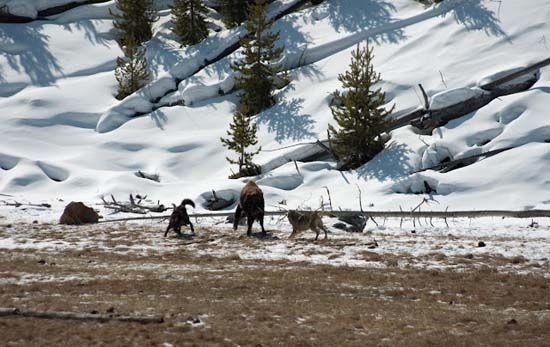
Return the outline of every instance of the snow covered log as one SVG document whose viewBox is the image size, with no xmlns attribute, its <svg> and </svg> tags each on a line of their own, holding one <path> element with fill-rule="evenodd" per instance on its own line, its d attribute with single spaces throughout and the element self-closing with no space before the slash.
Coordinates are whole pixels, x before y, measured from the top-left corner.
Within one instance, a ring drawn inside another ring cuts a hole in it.
<svg viewBox="0 0 550 347">
<path fill-rule="evenodd" d="M 325 140 L 319 140 L 315 142 L 301 145 L 297 148 L 271 160 L 265 164 L 261 165 L 261 172 L 266 173 L 286 164 L 286 163 L 294 161 L 304 162 L 311 161 L 317 159 L 322 156 L 330 153 L 328 146 L 328 140 L 324 139 Z"/>
<path fill-rule="evenodd" d="M 410 124 L 422 130 L 430 131 L 434 128 L 445 124 L 449 121 L 460 117 L 469 113 L 477 110 L 488 104 L 493 100 L 501 96 L 512 94 L 527 90 L 537 82 L 540 76 L 539 69 L 550 64 L 550 58 L 543 60 L 525 67 L 517 68 L 499 72 L 491 76 L 486 77 L 481 80 L 479 84 L 479 88 L 460 88 L 442 92 L 433 96 L 430 105 L 430 109 L 420 108 L 397 118 L 392 122 L 386 131 L 390 131 L 403 126 Z"/>
<path fill-rule="evenodd" d="M 541 61 L 523 68 L 513 69 L 516 71 L 510 71 L 502 76 L 495 75 L 493 80 L 482 80 L 480 84 L 480 88 L 490 91 L 501 90 L 503 85 L 506 86 L 509 82 L 513 82 L 517 79 L 525 76 L 530 78 L 527 74 L 534 72 L 534 76 L 538 76 L 539 71 L 538 70 L 543 67 L 550 65 L 550 57 Z"/>
<path fill-rule="evenodd" d="M 452 120 L 463 116 L 477 110 L 491 102 L 496 96 L 489 92 L 484 92 L 479 89 L 462 88 L 444 92 L 436 95 L 432 101 L 432 103 L 436 108 L 428 110 L 426 115 L 412 121 L 410 123 L 418 129 L 430 131 L 437 127 L 441 126 Z M 452 96 L 444 101 L 445 104 L 433 103 L 433 101 L 437 101 L 438 96 L 444 99 L 446 94 L 452 94 Z M 461 101 L 447 104 L 451 98 L 458 95 L 466 97 Z M 471 93 L 465 93 L 465 91 L 470 91 Z"/>
<path fill-rule="evenodd" d="M 416 171 L 415 173 L 424 171 L 433 170 L 443 172 L 448 172 L 458 168 L 470 165 L 478 161 L 478 159 L 482 158 L 484 159 L 496 155 L 505 151 L 513 149 L 515 147 L 508 147 L 504 148 L 498 149 L 470 156 L 448 161 L 429 167 Z"/>
<path fill-rule="evenodd" d="M 38 19 L 42 20 L 46 17 L 62 13 L 80 6 L 92 4 L 109 2 L 111 0 L 61 0 L 46 2 L 35 4 L 29 1 L 11 0 L 4 5 L 4 12 L 0 7 L 0 23 L 28 23 Z"/>
</svg>

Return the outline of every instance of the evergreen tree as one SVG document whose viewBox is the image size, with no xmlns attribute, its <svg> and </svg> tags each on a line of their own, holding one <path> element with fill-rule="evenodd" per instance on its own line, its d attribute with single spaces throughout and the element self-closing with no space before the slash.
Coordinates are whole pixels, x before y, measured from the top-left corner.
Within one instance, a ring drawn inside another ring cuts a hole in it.
<svg viewBox="0 0 550 347">
<path fill-rule="evenodd" d="M 138 90 L 150 80 L 150 74 L 148 70 L 147 61 L 145 55 L 146 52 L 144 47 L 136 45 L 131 39 L 125 49 L 126 56 L 121 58 L 117 58 L 117 66 L 115 70 L 115 76 L 119 86 L 117 98 L 122 99 Z"/>
<path fill-rule="evenodd" d="M 336 156 L 343 164 L 343 169 L 356 168 L 371 159 L 384 148 L 384 143 L 380 136 L 388 124 L 388 117 L 394 109 L 386 110 L 383 106 L 385 102 L 385 95 L 380 88 L 374 88 L 375 84 L 380 81 L 380 74 L 375 72 L 372 63 L 374 50 L 367 45 L 361 50 L 358 45 L 356 50 L 352 52 L 351 64 L 348 71 L 337 77 L 347 92 L 342 93 L 335 91 L 335 97 L 341 98 L 342 105 L 330 108 L 334 118 L 339 127 L 338 130 L 329 124 L 329 133 L 332 138 L 332 146 Z"/>
<path fill-rule="evenodd" d="M 246 22 L 246 27 L 249 34 L 241 39 L 241 46 L 243 50 L 244 59 L 233 64 L 233 69 L 238 73 L 236 79 L 236 87 L 242 90 L 241 99 L 241 105 L 246 110 L 248 115 L 257 114 L 273 104 L 272 95 L 275 88 L 275 77 L 280 68 L 275 62 L 279 60 L 284 49 L 283 47 L 278 48 L 274 48 L 274 43 L 279 38 L 279 33 L 269 33 L 270 25 L 266 20 L 265 12 L 267 5 L 258 3 L 251 6 L 249 10 L 249 16 Z"/>
<path fill-rule="evenodd" d="M 114 14 L 110 11 L 111 15 L 115 18 L 114 27 L 119 31 L 118 36 L 118 40 L 121 46 L 127 46 L 130 40 L 138 44 L 149 40 L 152 36 L 152 25 L 158 18 L 156 11 L 153 4 L 153 0 L 117 0 L 116 5 L 117 8 L 120 12 L 120 14 Z"/>
<path fill-rule="evenodd" d="M 225 24 L 229 27 L 233 27 L 239 25 L 246 20 L 248 12 L 248 6 L 255 2 L 254 0 L 221 0 L 221 12 L 223 16 L 223 20 Z"/>
<path fill-rule="evenodd" d="M 223 145 L 229 149 L 237 153 L 238 159 L 235 160 L 228 157 L 225 159 L 231 164 L 237 164 L 239 170 L 236 177 L 240 177 L 246 175 L 253 175 L 259 173 L 259 169 L 252 161 L 253 156 L 254 156 L 260 152 L 261 148 L 259 148 L 255 151 L 248 152 L 247 150 L 250 146 L 254 146 L 258 143 L 256 133 L 256 125 L 252 123 L 251 118 L 244 112 L 238 110 L 234 113 L 232 122 L 230 125 L 230 130 L 227 131 L 228 138 L 220 138 Z"/>
<path fill-rule="evenodd" d="M 208 31 L 205 20 L 207 9 L 204 5 L 201 0 L 175 0 L 172 9 L 172 13 L 174 17 L 174 23 L 173 32 L 177 35 L 179 42 L 183 45 L 192 45 L 199 42 L 208 36 Z"/>
</svg>

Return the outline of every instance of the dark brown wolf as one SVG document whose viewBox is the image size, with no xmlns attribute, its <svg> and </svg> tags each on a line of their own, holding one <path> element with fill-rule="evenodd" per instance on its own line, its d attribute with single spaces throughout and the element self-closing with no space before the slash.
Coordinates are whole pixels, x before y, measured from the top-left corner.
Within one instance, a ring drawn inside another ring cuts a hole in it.
<svg viewBox="0 0 550 347">
<path fill-rule="evenodd" d="M 250 236 L 252 226 L 255 220 L 259 221 L 262 230 L 262 234 L 266 234 L 263 223 L 265 203 L 262 191 L 255 182 L 249 181 L 241 190 L 239 203 L 236 210 L 233 228 L 237 231 L 238 224 L 243 212 L 247 219 L 247 225 L 248 223 L 247 235 Z"/>
<path fill-rule="evenodd" d="M 170 229 L 172 229 L 179 235 L 181 235 L 181 226 L 185 225 L 189 225 L 192 233 L 194 234 L 194 229 L 192 224 L 187 213 L 185 205 L 190 205 L 195 209 L 195 205 L 193 201 L 189 199 L 184 199 L 178 207 L 173 203 L 174 209 L 170 217 L 169 224 L 164 235 L 166 237 Z"/>
</svg>

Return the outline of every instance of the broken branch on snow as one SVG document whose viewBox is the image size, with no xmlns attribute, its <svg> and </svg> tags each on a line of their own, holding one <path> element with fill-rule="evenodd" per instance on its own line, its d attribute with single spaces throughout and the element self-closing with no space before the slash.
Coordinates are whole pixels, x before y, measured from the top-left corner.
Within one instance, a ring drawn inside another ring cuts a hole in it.
<svg viewBox="0 0 550 347">
<path fill-rule="evenodd" d="M 116 212 L 131 213 L 142 214 L 146 214 L 150 212 L 160 213 L 164 212 L 169 209 L 162 204 L 160 204 L 160 201 L 153 205 L 148 205 L 144 204 L 146 197 L 141 197 L 140 195 L 136 195 L 136 199 L 131 193 L 129 196 L 129 202 L 121 202 L 117 201 L 111 193 L 111 201 L 107 201 L 103 196 L 101 199 L 105 208 L 111 209 Z"/>
</svg>

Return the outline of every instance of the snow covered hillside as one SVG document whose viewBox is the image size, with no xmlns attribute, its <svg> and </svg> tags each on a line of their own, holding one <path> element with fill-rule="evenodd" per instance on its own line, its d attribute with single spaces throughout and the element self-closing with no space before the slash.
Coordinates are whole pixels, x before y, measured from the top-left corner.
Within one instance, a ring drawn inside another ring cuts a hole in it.
<svg viewBox="0 0 550 347">
<path fill-rule="evenodd" d="M 434 190 L 431 209 L 550 209 L 550 67 L 541 68 L 536 84 L 526 91 L 500 97 L 484 107 L 421 136 L 411 125 L 394 130 L 385 150 L 360 169 L 340 173 L 333 161 L 293 162 L 284 156 L 300 148 L 292 145 L 313 143 L 324 138 L 332 117 L 329 106 L 332 92 L 342 87 L 336 77 L 347 69 L 354 46 L 367 40 L 374 45 L 375 67 L 381 74 L 389 106 L 395 104 L 397 112 L 412 110 L 422 105 L 417 86 L 420 82 L 432 99 L 432 108 L 460 100 L 465 91 L 442 93 L 460 88 L 474 94 L 485 78 L 550 57 L 550 4 L 548 0 L 446 0 L 429 8 L 413 0 L 327 0 L 317 6 L 305 6 L 278 19 L 273 28 L 281 32 L 279 45 L 285 45 L 285 64 L 290 70 L 291 83 L 276 94 L 277 104 L 257 116 L 259 142 L 263 150 L 255 160 L 258 164 L 277 167 L 255 178 L 265 193 L 267 210 L 285 199 L 289 207 L 319 207 L 321 197 L 326 203 L 328 187 L 334 208 L 359 209 L 359 186 L 365 206 L 378 210 L 411 209 L 424 197 L 424 181 Z M 239 98 L 232 91 L 234 81 L 229 62 L 239 57 L 239 50 L 220 57 L 245 34 L 243 27 L 215 32 L 198 45 L 180 49 L 170 30 L 169 1 L 159 1 L 160 18 L 154 27 L 154 37 L 146 43 L 147 56 L 155 81 L 122 101 L 116 100 L 115 59 L 123 54 L 115 40 L 115 32 L 109 10 L 115 10 L 114 1 L 80 6 L 49 18 L 22 24 L 0 24 L 0 199 L 50 203 L 59 209 L 72 199 L 94 204 L 109 193 L 122 198 L 137 192 L 168 204 L 190 197 L 201 205 L 212 189 L 224 196 L 236 196 L 246 179 L 230 180 L 231 167 L 224 158 L 231 154 L 219 140 L 226 132 Z M 447 173 L 430 170 L 417 172 L 442 162 L 509 147 L 514 148 Z M 10 1 L 21 15 L 29 15 L 61 1 Z M 270 5 L 269 13 L 272 19 L 300 1 L 278 0 Z M 160 183 L 135 176 L 137 170 L 160 175 Z M 221 23 L 213 14 L 212 22 Z"/>
</svg>

